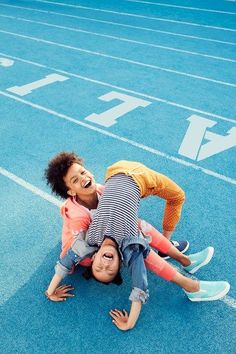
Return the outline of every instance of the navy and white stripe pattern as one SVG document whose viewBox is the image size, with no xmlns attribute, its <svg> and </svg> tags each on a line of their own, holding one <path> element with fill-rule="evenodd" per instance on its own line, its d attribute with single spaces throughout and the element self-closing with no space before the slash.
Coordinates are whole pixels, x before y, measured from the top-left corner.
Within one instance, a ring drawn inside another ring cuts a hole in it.
<svg viewBox="0 0 236 354">
<path fill-rule="evenodd" d="M 132 178 L 123 174 L 117 174 L 108 179 L 105 185 L 105 189 L 99 203 L 98 207 L 88 231 L 87 242 L 91 245 L 95 245 L 100 246 L 105 236 L 109 236 L 115 239 L 119 246 L 121 245 L 123 239 L 128 237 L 137 236 L 138 234 L 138 211 L 140 199 L 140 191 L 138 186 Z"/>
</svg>

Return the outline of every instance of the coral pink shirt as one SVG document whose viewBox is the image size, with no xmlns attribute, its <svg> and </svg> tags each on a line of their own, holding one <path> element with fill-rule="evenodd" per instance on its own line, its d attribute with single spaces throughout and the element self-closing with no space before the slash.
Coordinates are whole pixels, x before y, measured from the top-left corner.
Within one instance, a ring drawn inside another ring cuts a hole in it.
<svg viewBox="0 0 236 354">
<path fill-rule="evenodd" d="M 63 257 L 69 249 L 74 241 L 77 234 L 82 231 L 87 231 L 91 222 L 91 211 L 85 207 L 77 203 L 75 197 L 70 197 L 65 201 L 61 207 L 61 215 L 63 219 L 62 238 L 62 247 L 60 257 Z M 97 184 L 97 193 L 99 199 L 104 189 L 104 186 Z M 90 265 L 88 264 L 84 264 L 84 260 L 82 265 Z"/>
</svg>

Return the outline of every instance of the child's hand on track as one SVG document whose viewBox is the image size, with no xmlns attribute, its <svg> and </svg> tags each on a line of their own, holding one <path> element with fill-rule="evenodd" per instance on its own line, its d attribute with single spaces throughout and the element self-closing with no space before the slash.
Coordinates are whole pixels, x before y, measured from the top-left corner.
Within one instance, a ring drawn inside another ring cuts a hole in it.
<svg viewBox="0 0 236 354">
<path fill-rule="evenodd" d="M 70 285 L 62 285 L 57 288 L 53 294 L 49 295 L 46 290 L 45 294 L 46 296 L 49 300 L 56 302 L 66 301 L 67 299 L 67 297 L 74 297 L 75 295 L 68 292 L 75 289 Z"/>
<path fill-rule="evenodd" d="M 125 331 L 131 328 L 128 327 L 128 320 L 129 316 L 126 310 L 121 311 L 116 309 L 115 310 L 111 310 L 109 313 L 113 320 L 112 322 L 121 330 Z"/>
</svg>

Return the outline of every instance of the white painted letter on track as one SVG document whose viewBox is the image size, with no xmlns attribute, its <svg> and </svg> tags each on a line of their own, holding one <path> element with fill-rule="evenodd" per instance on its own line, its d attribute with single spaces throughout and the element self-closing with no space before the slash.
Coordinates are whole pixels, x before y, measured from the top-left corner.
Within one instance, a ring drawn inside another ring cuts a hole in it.
<svg viewBox="0 0 236 354">
<path fill-rule="evenodd" d="M 13 65 L 14 63 L 14 61 L 6 58 L 0 58 L 0 66 L 7 67 L 9 67 Z"/>
<path fill-rule="evenodd" d="M 117 123 L 117 119 L 122 116 L 131 111 L 139 107 L 145 107 L 151 104 L 151 102 L 147 101 L 131 96 L 114 91 L 109 92 L 109 93 L 99 97 L 99 99 L 108 102 L 117 99 L 123 101 L 123 102 L 100 114 L 93 113 L 85 118 L 85 120 L 101 125 L 105 127 L 110 127 Z"/>
<path fill-rule="evenodd" d="M 218 123 L 212 120 L 201 117 L 196 115 L 192 115 L 191 117 L 187 119 L 190 123 L 181 145 L 178 152 L 180 155 L 185 156 L 193 160 L 200 161 L 236 146 L 236 127 L 233 127 L 227 131 L 227 135 L 221 135 L 208 131 L 207 132 L 207 128 L 211 128 Z M 203 139 L 209 141 L 202 145 Z"/>
<path fill-rule="evenodd" d="M 24 96 L 29 94 L 33 92 L 32 91 L 36 90 L 44 86 L 57 82 L 68 80 L 70 78 L 57 74 L 52 74 L 48 75 L 42 79 L 32 82 L 22 86 L 15 86 L 7 89 L 7 91 L 14 93 L 20 96 Z"/>
</svg>

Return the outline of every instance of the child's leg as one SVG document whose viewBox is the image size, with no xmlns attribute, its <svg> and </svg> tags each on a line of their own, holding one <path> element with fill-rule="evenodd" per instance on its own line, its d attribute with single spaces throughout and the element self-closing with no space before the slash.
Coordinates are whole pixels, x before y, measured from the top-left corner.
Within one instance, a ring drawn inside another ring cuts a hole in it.
<svg viewBox="0 0 236 354">
<path fill-rule="evenodd" d="M 172 180 L 166 176 L 156 172 L 152 170 L 153 177 L 155 180 L 155 186 L 152 191 L 152 195 L 154 195 L 166 200 L 165 209 L 163 219 L 163 230 L 167 232 L 171 236 L 177 225 L 180 219 L 183 205 L 185 200 L 185 194 L 183 190 Z"/>
<path fill-rule="evenodd" d="M 164 214 L 163 219 L 163 231 L 165 231 L 165 237 L 170 239 L 171 235 L 175 229 L 180 219 L 181 215 L 182 207 L 184 203 L 185 199 L 185 194 L 183 190 L 172 180 L 166 176 L 151 169 L 144 165 L 140 164 L 139 168 L 135 169 L 131 175 L 136 181 L 139 186 L 141 193 L 141 197 L 144 198 L 151 195 L 156 196 L 166 201 Z"/>
<path fill-rule="evenodd" d="M 150 224 L 147 222 L 143 220 L 139 219 L 139 228 L 145 236 L 147 236 L 151 238 L 150 246 L 155 249 L 160 251 L 163 253 L 167 254 L 167 253 L 170 249 L 172 245 L 172 243 L 157 230 Z"/>
<path fill-rule="evenodd" d="M 151 250 L 147 257 L 145 259 L 145 264 L 147 268 L 158 276 L 163 278 L 168 281 L 172 281 L 176 275 L 177 271 L 177 270 L 168 263 L 156 253 L 152 250 Z"/>
<path fill-rule="evenodd" d="M 182 288 L 186 291 L 191 293 L 196 292 L 198 292 L 200 289 L 200 285 L 199 281 L 188 278 L 177 272 L 173 279 L 171 281 L 176 284 Z"/>
<path fill-rule="evenodd" d="M 163 253 L 180 262 L 183 266 L 187 266 L 191 264 L 191 262 L 188 257 L 183 254 L 175 247 L 174 247 L 172 243 L 157 230 L 150 224 L 143 220 L 139 220 L 139 227 L 143 234 L 150 237 L 151 239 L 150 246 L 155 249 L 162 252 Z"/>
<path fill-rule="evenodd" d="M 149 254 L 145 259 L 145 264 L 147 268 L 158 276 L 168 281 L 170 281 L 178 285 L 188 292 L 195 292 L 199 290 L 199 282 L 195 280 L 193 280 L 182 275 L 173 267 L 162 258 L 156 253 L 152 250 L 151 250 Z"/>
</svg>

